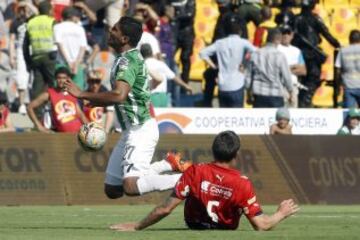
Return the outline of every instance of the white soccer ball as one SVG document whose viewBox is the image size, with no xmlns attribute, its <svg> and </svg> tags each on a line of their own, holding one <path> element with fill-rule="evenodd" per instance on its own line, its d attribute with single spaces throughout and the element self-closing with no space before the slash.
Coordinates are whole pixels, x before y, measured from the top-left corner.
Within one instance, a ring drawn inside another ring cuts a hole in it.
<svg viewBox="0 0 360 240">
<path fill-rule="evenodd" d="M 95 151 L 99 150 L 105 145 L 107 137 L 104 127 L 100 124 L 95 122 L 89 122 L 91 123 L 83 124 L 81 127 L 78 133 L 78 140 L 83 149 L 87 151 Z"/>
</svg>

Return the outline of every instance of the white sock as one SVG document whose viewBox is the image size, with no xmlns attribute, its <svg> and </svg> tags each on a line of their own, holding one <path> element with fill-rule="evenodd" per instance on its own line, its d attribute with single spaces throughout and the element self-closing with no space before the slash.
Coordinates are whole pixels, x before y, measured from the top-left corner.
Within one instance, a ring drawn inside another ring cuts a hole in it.
<svg viewBox="0 0 360 240">
<path fill-rule="evenodd" d="M 163 191 L 171 189 L 175 187 L 175 185 L 181 176 L 183 174 L 173 174 L 171 175 L 148 175 L 140 177 L 137 181 L 137 186 L 140 194 L 143 195 L 143 194 L 155 191 Z"/>
<path fill-rule="evenodd" d="M 157 161 L 151 164 L 151 166 L 150 166 L 152 170 L 153 170 L 155 174 L 160 174 L 164 172 L 173 171 L 172 167 L 171 167 L 170 163 L 165 160 L 160 160 L 162 161 Z"/>
</svg>

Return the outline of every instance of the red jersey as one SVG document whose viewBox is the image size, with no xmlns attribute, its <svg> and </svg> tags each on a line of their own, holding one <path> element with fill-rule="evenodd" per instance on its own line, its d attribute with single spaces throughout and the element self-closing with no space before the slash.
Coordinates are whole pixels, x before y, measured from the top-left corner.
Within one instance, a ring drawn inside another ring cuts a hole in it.
<svg viewBox="0 0 360 240">
<path fill-rule="evenodd" d="M 87 118 L 90 122 L 93 122 L 102 123 L 103 116 L 105 111 L 104 112 L 104 107 L 92 107 L 88 105 L 84 105 L 83 110 L 84 113 Z"/>
<path fill-rule="evenodd" d="M 71 95 L 57 90 L 53 88 L 49 88 L 48 91 L 51 105 L 51 109 L 52 113 L 51 113 L 53 128 L 58 132 L 76 132 L 81 128 L 82 123 L 79 117 L 79 114 L 76 107 L 77 103 L 77 99 Z"/>
<path fill-rule="evenodd" d="M 190 228 L 236 229 L 238 227 L 240 218 L 243 212 L 249 218 L 262 214 L 262 210 L 256 198 L 251 182 L 246 176 L 241 176 L 240 172 L 234 169 L 224 168 L 213 163 L 203 164 L 194 165 L 185 171 L 175 187 L 175 193 L 178 198 L 182 199 L 186 199 L 184 210 L 185 220 L 187 224 Z"/>
<path fill-rule="evenodd" d="M 5 124 L 10 112 L 9 110 L 5 105 L 2 110 L 0 112 L 0 128 L 5 128 Z"/>
</svg>

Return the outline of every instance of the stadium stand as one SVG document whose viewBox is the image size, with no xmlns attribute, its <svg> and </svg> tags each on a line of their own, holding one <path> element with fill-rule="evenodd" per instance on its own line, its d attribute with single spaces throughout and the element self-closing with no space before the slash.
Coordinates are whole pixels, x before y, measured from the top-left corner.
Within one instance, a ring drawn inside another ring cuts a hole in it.
<svg viewBox="0 0 360 240">
<path fill-rule="evenodd" d="M 360 29 L 360 0 L 320 0 L 314 11 L 319 15 L 332 34 L 339 40 L 342 46 L 348 45 L 348 36 L 351 29 Z M 199 51 L 207 45 L 211 43 L 215 26 L 219 13 L 217 1 L 200 0 L 196 2 L 196 16 L 194 26 L 196 35 L 193 46 L 193 53 L 191 57 L 191 61 L 192 65 L 190 74 L 190 78 L 196 83 L 203 81 L 203 73 L 206 67 L 205 63 L 198 56 Z M 313 99 L 314 105 L 318 107 L 332 107 L 333 103 L 333 92 L 332 81 L 334 77 L 334 49 L 327 41 L 323 40 L 320 46 L 327 53 L 328 57 L 327 61 L 323 64 L 321 78 L 322 82 Z M 106 13 L 104 9 L 95 9 L 97 16 L 97 22 L 93 23 L 96 34 L 97 41 L 101 40 L 102 51 L 96 55 L 95 60 L 89 69 L 93 68 L 100 69 L 104 72 L 105 78 L 104 85 L 110 89 L 109 76 L 109 70 L 115 57 L 102 45 L 106 45 L 106 38 L 104 34 L 98 35 L 99 32 L 103 32 L 110 27 L 102 20 L 106 18 Z M 16 101 L 17 95 L 16 83 L 12 78 L 10 73 L 0 69 L 2 75 L 7 81 L 0 83 L 1 87 L 5 85 L 2 90 L 7 92 L 10 102 Z M 1 10 L 5 19 L 5 24 L 8 28 L 16 13 L 16 1 L 4 1 L 1 5 Z M 5 61 L 8 49 L 8 36 L 4 35 L 1 40 L 0 45 L 2 58 L 1 61 Z M 248 25 L 248 32 L 249 40 L 253 40 L 255 26 L 251 21 Z M 161 2 L 153 1 L 146 1 L 152 3 L 152 7 L 156 10 L 158 14 L 161 13 Z M 131 0 L 127 14 L 130 15 L 134 13 L 134 4 Z M 273 18 L 280 12 L 279 8 L 272 7 Z M 180 52 L 175 55 L 180 70 L 182 68 L 179 59 Z M 300 12 L 300 7 L 295 7 L 291 10 L 296 14 Z M 2 68 L 7 68 L 7 63 L 3 62 Z M 16 111 L 16 103 L 12 110 Z M 57 0 L 52 2 L 57 5 Z M 341 93 L 338 100 L 341 101 Z"/>
</svg>

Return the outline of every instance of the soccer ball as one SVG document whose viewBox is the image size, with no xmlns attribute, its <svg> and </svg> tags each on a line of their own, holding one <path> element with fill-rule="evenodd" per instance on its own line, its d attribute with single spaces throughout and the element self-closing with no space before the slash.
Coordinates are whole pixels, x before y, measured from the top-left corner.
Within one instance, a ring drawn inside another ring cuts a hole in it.
<svg viewBox="0 0 360 240">
<path fill-rule="evenodd" d="M 95 122 L 89 122 L 91 123 L 83 124 L 81 127 L 78 133 L 77 138 L 78 136 L 78 141 L 82 148 L 87 151 L 95 151 L 99 150 L 105 145 L 107 137 L 104 127 L 100 124 Z"/>
</svg>

